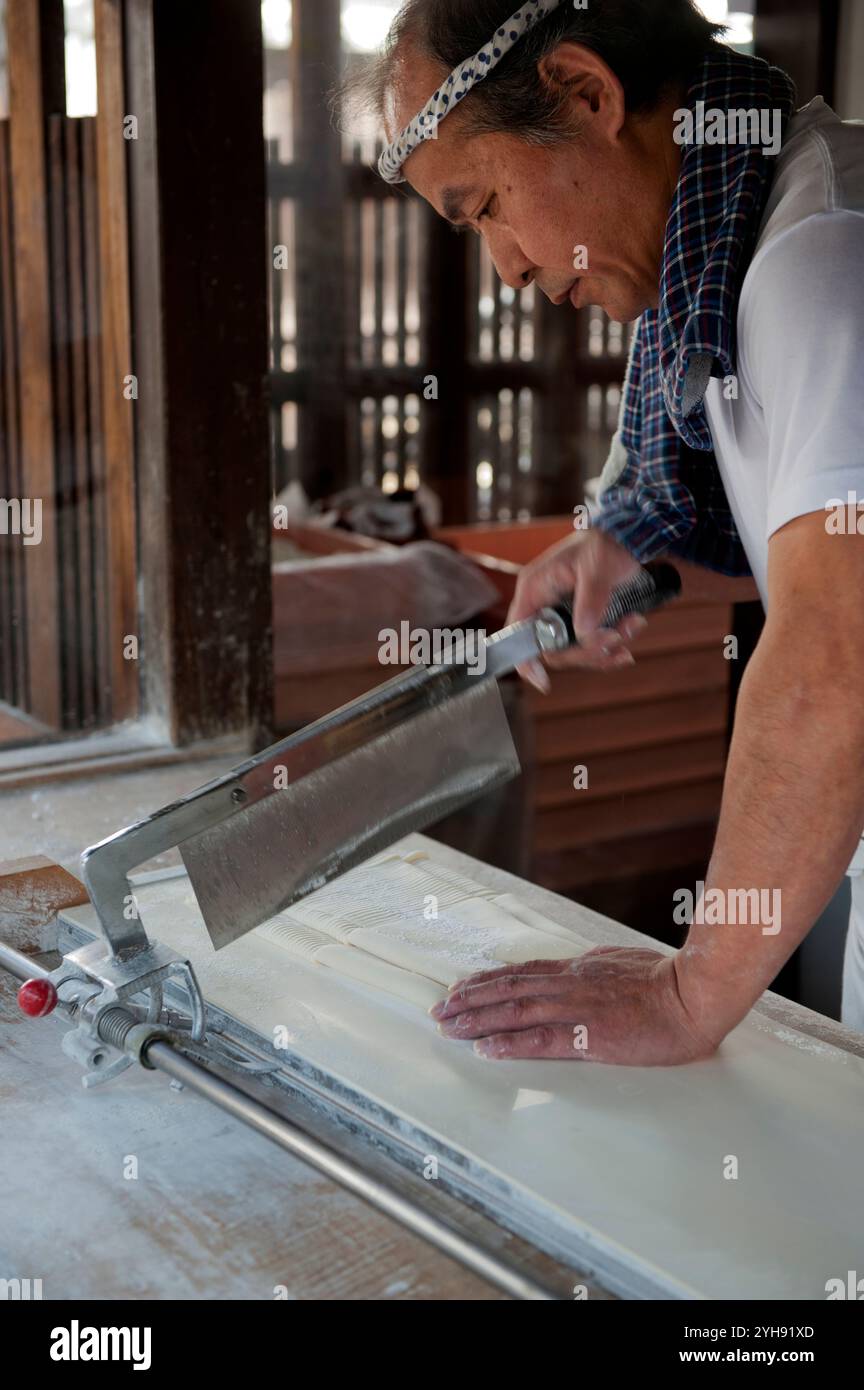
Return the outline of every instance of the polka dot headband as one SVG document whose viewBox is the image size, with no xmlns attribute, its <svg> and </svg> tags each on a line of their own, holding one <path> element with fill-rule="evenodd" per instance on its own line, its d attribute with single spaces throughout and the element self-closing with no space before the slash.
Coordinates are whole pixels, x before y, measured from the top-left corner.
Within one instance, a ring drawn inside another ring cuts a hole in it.
<svg viewBox="0 0 864 1390">
<path fill-rule="evenodd" d="M 403 182 L 402 167 L 406 159 L 423 142 L 435 136 L 439 124 L 476 84 L 483 80 L 525 33 L 558 7 L 562 0 L 528 0 L 473 57 L 458 65 L 422 109 L 381 154 L 377 168 L 382 178 L 392 184 Z"/>
</svg>

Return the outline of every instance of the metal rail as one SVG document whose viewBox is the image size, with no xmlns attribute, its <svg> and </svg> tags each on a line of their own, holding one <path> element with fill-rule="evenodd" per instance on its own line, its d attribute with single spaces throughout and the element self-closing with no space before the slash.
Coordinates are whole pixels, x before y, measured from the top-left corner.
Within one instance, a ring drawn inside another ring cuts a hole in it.
<svg viewBox="0 0 864 1390">
<path fill-rule="evenodd" d="M 216 1105 L 391 1218 L 479 1276 L 516 1299 L 530 1301 L 557 1301 L 558 1295 L 507 1265 L 494 1253 L 418 1207 L 392 1189 L 233 1084 L 213 1074 L 164 1038 L 157 1038 L 141 1047 L 141 1059 L 146 1067 L 159 1070 Z M 22 953 L 0 943 L 0 966 L 19 979 L 49 979 L 51 973 Z M 125 1036 L 141 1022 L 130 1010 L 114 1006 L 105 1019 L 105 1042 L 122 1047 Z M 67 1008 L 61 1000 L 57 1008 Z"/>
<path fill-rule="evenodd" d="M 556 1295 L 502 1262 L 496 1255 L 408 1201 L 384 1183 L 370 1176 L 318 1140 L 313 1138 L 230 1083 L 210 1073 L 166 1042 L 156 1041 L 145 1049 L 147 1062 L 200 1094 L 392 1218 L 512 1297 L 523 1300 L 556 1300 Z"/>
<path fill-rule="evenodd" d="M 17 978 L 23 981 L 31 979 L 50 979 L 50 972 L 22 953 L 0 942 L 0 966 Z"/>
</svg>

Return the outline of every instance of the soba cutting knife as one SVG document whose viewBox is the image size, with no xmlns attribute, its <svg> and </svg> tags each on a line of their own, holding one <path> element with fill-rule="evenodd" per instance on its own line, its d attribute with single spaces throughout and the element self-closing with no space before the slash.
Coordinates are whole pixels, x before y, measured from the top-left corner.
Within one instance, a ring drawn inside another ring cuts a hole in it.
<svg viewBox="0 0 864 1390">
<path fill-rule="evenodd" d="M 414 667 L 277 743 L 180 800 L 84 852 L 82 873 L 113 953 L 135 952 L 147 937 L 126 910 L 130 892 L 126 873 L 158 853 L 178 845 L 214 947 L 223 947 L 410 832 L 422 830 L 520 774 L 521 768 L 498 688 L 498 680 L 521 664 L 575 642 L 569 606 L 563 603 L 485 638 L 481 660 L 469 663 L 456 645 L 435 665 Z M 614 592 L 601 626 L 613 628 L 629 613 L 648 613 L 680 592 L 679 573 L 669 564 L 649 565 Z"/>
</svg>

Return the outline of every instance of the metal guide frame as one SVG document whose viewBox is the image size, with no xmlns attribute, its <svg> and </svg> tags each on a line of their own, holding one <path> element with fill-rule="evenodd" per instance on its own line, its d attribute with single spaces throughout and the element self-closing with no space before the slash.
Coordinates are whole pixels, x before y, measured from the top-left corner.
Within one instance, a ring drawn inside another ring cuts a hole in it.
<svg viewBox="0 0 864 1390">
<path fill-rule="evenodd" d="M 631 1299 L 686 1298 L 688 1293 L 675 1284 L 652 1280 L 611 1251 L 562 1228 L 558 1216 L 539 1200 L 513 1190 L 500 1174 L 483 1171 L 463 1152 L 413 1123 L 409 1132 L 403 1119 L 370 1097 L 288 1049 L 275 1049 L 269 1040 L 222 1009 L 207 1002 L 208 1033 L 225 1036 L 257 1057 L 278 1064 L 261 1079 L 329 1127 L 335 1125 L 345 1144 L 360 1143 L 399 1169 L 394 1183 L 392 1169 L 388 1180 L 406 1197 L 416 1201 L 429 1186 L 419 1177 L 425 1155 L 434 1154 L 439 1162 L 438 1188 L 490 1221 L 494 1226 L 507 1230 L 562 1266 L 562 1276 L 570 1279 L 574 1269 L 618 1297 Z M 94 939 L 79 923 L 67 920 L 61 912 L 58 949 L 67 953 Z M 181 983 L 169 979 L 164 986 L 165 1000 L 183 1013 L 188 1012 L 188 998 Z M 164 877 L 174 876 L 178 870 L 165 870 Z M 151 882 L 164 875 L 154 874 L 147 877 Z"/>
</svg>

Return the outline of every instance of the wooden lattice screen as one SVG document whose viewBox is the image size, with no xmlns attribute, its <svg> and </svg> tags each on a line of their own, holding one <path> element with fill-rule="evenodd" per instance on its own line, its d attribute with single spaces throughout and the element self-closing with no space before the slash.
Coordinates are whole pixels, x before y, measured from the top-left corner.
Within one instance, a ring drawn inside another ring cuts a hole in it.
<svg viewBox="0 0 864 1390">
<path fill-rule="evenodd" d="M 458 237 L 415 196 L 387 188 L 373 170 L 378 151 L 372 134 L 340 136 L 328 115 L 326 95 L 344 63 L 358 60 L 342 50 L 339 0 L 294 0 L 291 50 L 267 53 L 268 182 L 271 204 L 268 251 L 271 257 L 271 356 L 276 489 L 297 478 L 313 498 L 347 485 L 415 486 L 421 481 L 441 495 L 445 522 L 516 519 L 568 510 L 582 498 L 582 485 L 602 464 L 616 417 L 628 335 L 597 310 L 554 309 L 531 286 L 518 294 L 499 282 L 484 247 L 474 236 Z"/>
<path fill-rule="evenodd" d="M 270 723 L 269 460 L 266 431 L 266 278 L 261 259 L 266 212 L 261 121 L 263 90 L 260 4 L 246 0 L 93 0 L 98 114 L 84 117 L 67 115 L 63 0 L 5 0 L 9 111 L 0 128 L 0 481 L 0 742 L 37 741 L 149 717 L 137 740 L 185 743 L 228 734 L 260 742 Z M 7 511 L 27 501 L 41 506 L 41 535 L 32 545 L 7 523 Z"/>
<path fill-rule="evenodd" d="M 108 123 L 120 119 L 106 90 L 101 120 L 66 116 L 62 0 L 8 0 L 6 11 L 11 116 L 0 124 L 0 493 L 6 504 L 39 509 L 39 536 L 29 544 L 6 523 L 0 542 L 0 699 L 22 715 L 22 733 L 43 734 L 94 729 L 136 713 L 138 699 L 138 668 L 124 658 L 124 636 L 135 632 L 135 565 L 131 402 L 123 397 L 122 369 L 128 370 L 128 301 L 123 150 Z M 96 36 L 102 54 L 117 44 L 117 15 L 100 3 Z"/>
</svg>

